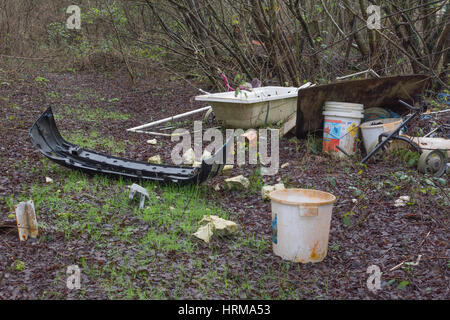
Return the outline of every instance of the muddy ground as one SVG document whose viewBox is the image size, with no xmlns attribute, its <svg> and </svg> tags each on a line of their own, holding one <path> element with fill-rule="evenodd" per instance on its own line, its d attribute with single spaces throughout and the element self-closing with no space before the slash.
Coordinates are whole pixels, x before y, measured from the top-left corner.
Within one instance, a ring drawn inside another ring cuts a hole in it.
<svg viewBox="0 0 450 320">
<path fill-rule="evenodd" d="M 127 128 L 204 106 L 191 98 L 199 93 L 184 80 L 171 78 L 158 71 L 153 78 L 140 79 L 136 87 L 130 90 L 126 74 L 57 74 L 38 72 L 24 75 L 0 74 L 0 248 L 0 299 L 294 299 L 449 299 L 450 274 L 448 177 L 437 179 L 421 174 L 398 154 L 388 156 L 381 162 L 365 166 L 357 165 L 358 156 L 349 160 L 337 160 L 320 152 L 320 139 L 312 137 L 301 141 L 289 134 L 280 141 L 280 164 L 289 163 L 274 176 L 260 176 L 256 166 L 234 167 L 232 175 L 242 174 L 251 180 L 250 190 L 238 191 L 214 190 L 226 177 L 217 177 L 198 188 L 169 188 L 150 183 L 145 184 L 155 197 L 143 213 L 127 200 L 126 185 L 131 182 L 74 173 L 47 161 L 32 145 L 28 136 L 29 128 L 47 106 L 52 106 L 61 132 L 70 141 L 102 151 L 145 162 L 151 156 L 158 154 L 169 164 L 172 143 L 169 138 L 126 132 Z M 314 264 L 300 264 L 284 261 L 272 253 L 271 203 L 261 201 L 260 188 L 265 184 L 273 184 L 280 180 L 288 187 L 311 188 L 332 192 L 338 198 L 332 216 L 328 253 L 324 261 Z M 208 245 L 190 236 L 202 215 L 216 213 L 240 224 L 242 230 L 232 238 L 214 238 Z M 41 229 L 39 239 L 19 243 L 14 222 L 14 204 L 34 197 L 38 203 L 37 212 Z M 81 268 L 81 290 L 71 290 L 66 287 L 67 266 L 76 264 Z M 367 289 L 367 267 L 377 265 L 381 271 L 381 289 L 374 293 Z M 411 199 L 404 207 L 394 207 L 395 200 L 406 195 Z M 199 116 L 193 116 L 181 124 L 188 129 Z M 193 219 L 185 226 L 184 216 L 192 213 Z M 145 143 L 153 137 L 159 141 L 156 146 Z M 46 175 L 54 180 L 53 184 L 45 184 Z"/>
</svg>

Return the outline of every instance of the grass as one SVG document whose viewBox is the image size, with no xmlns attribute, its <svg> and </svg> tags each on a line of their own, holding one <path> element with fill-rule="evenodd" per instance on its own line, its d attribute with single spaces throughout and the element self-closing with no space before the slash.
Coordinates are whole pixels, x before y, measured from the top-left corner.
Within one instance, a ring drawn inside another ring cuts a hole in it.
<svg viewBox="0 0 450 320">
<path fill-rule="evenodd" d="M 311 153 L 317 155 L 321 153 L 322 147 L 322 138 L 309 134 L 308 133 L 306 140 L 306 146 L 308 153 Z"/>
<path fill-rule="evenodd" d="M 121 121 L 130 119 L 130 115 L 122 113 L 115 111 L 108 110 L 103 108 L 91 108 L 82 104 L 75 107 L 63 106 L 62 110 L 55 116 L 56 120 L 60 120 L 64 118 L 70 118 L 76 121 L 90 122 L 94 122 L 104 120 L 117 120 Z"/>
<path fill-rule="evenodd" d="M 138 209 L 138 200 L 134 201 L 128 199 L 127 181 L 115 180 L 102 176 L 89 177 L 81 172 L 68 170 L 53 164 L 47 160 L 42 160 L 45 174 L 51 175 L 54 179 L 54 183 L 37 182 L 23 187 L 23 191 L 17 196 L 12 195 L 5 200 L 11 212 L 15 203 L 30 199 L 34 200 L 40 227 L 44 234 L 50 231 L 63 233 L 66 241 L 82 238 L 94 243 L 99 248 L 106 247 L 114 241 L 135 248 L 132 252 L 113 249 L 108 250 L 107 261 L 123 260 L 121 264 L 111 263 L 101 266 L 83 260 L 79 261 L 84 273 L 99 282 L 109 294 L 110 298 L 163 298 L 167 292 L 162 288 L 136 288 L 130 276 L 141 278 L 143 273 L 138 270 L 144 266 L 148 266 L 155 262 L 155 254 L 174 252 L 192 254 L 198 249 L 198 240 L 191 235 L 198 227 L 198 223 L 205 214 L 214 214 L 224 218 L 229 218 L 229 213 L 204 199 L 207 190 L 201 187 L 180 187 L 175 185 L 161 186 L 151 182 L 142 183 L 151 196 L 143 210 Z M 179 293 L 182 297 L 182 283 L 189 276 L 182 270 L 178 270 Z M 175 267 L 169 265 L 164 273 L 176 272 Z M 124 292 L 118 293 L 115 288 L 122 288 Z M 48 297 L 48 291 L 43 296 Z"/>
<path fill-rule="evenodd" d="M 101 136 L 97 131 L 93 130 L 88 133 L 84 131 L 80 130 L 75 130 L 77 131 L 72 131 L 64 135 L 67 140 L 82 147 L 89 149 L 95 149 L 99 148 L 105 151 L 109 152 L 114 155 L 118 155 L 124 152 L 126 148 L 126 142 L 122 141 L 117 141 L 112 137 L 105 136 Z"/>
<path fill-rule="evenodd" d="M 56 234 L 61 235 L 66 243 L 76 243 L 80 240 L 102 255 L 102 262 L 88 255 L 74 258 L 73 264 L 78 264 L 82 271 L 82 275 L 112 299 L 165 299 L 223 297 L 230 299 L 252 298 L 273 299 L 325 298 L 335 283 L 332 277 L 309 270 L 308 280 L 295 280 L 292 271 L 300 274 L 305 271 L 305 266 L 286 261 L 275 263 L 260 263 L 268 256 L 272 256 L 270 237 L 248 231 L 244 225 L 239 234 L 230 238 L 214 238 L 209 246 L 192 236 L 204 215 L 212 214 L 237 222 L 237 213 L 228 211 L 210 200 L 209 193 L 214 192 L 206 186 L 193 186 L 161 185 L 151 182 L 139 183 L 149 191 L 150 198 L 143 209 L 138 209 L 139 199 L 129 200 L 127 186 L 132 182 L 121 179 L 113 179 L 103 176 L 88 176 L 80 172 L 66 169 L 42 158 L 40 164 L 26 158 L 14 163 L 14 169 L 29 168 L 32 173 L 41 177 L 43 181 L 23 182 L 21 191 L 0 200 L 9 208 L 8 216 L 18 202 L 33 199 L 41 232 L 38 242 L 49 243 Z M 346 217 L 349 227 L 363 224 L 368 211 L 364 198 L 364 190 L 368 188 L 390 193 L 394 199 L 403 194 L 436 194 L 440 191 L 439 180 L 432 178 L 418 179 L 415 168 L 402 168 L 403 172 L 387 173 L 376 183 L 365 175 L 365 167 L 360 168 L 350 161 L 341 161 L 340 166 L 346 177 L 354 183 L 348 183 L 345 192 L 358 199 L 358 204 Z M 82 104 L 74 109 L 64 104 L 56 116 L 60 118 L 70 118 L 78 122 L 89 122 L 90 131 L 76 130 L 64 134 L 67 140 L 83 147 L 119 155 L 125 151 L 127 143 L 99 133 L 93 122 L 101 123 L 105 120 L 127 120 L 130 116 L 109 110 L 110 106 L 119 102 L 118 98 L 99 98 L 105 108 L 88 108 Z M 264 182 L 258 168 L 249 176 L 251 186 L 241 194 L 259 197 Z M 327 191 L 337 194 L 336 190 L 343 188 L 340 177 L 333 175 L 333 168 L 328 168 Z M 320 154 L 322 139 L 310 135 L 306 140 L 307 154 Z M 42 288 L 41 298 L 64 298 L 63 294 L 49 288 Z M 336 241 L 329 245 L 329 252 L 343 251 L 344 246 Z M 52 281 L 58 283 L 66 279 L 65 270 L 61 270 Z M 305 177 L 302 187 L 318 189 L 313 182 Z M 289 141 L 298 151 L 304 145 L 292 137 Z M 413 162 L 415 155 L 403 153 L 404 163 Z M 79 93 L 74 97 L 80 101 L 89 99 L 88 94 Z M 448 198 L 437 199 L 439 206 L 449 206 Z M 58 99 L 61 94 L 49 91 L 47 98 Z M 226 259 L 234 256 L 243 256 L 243 263 L 236 263 L 239 259 Z M 55 183 L 45 184 L 45 176 L 51 177 Z M 24 265 L 18 265 L 18 269 L 32 267 L 26 260 Z M 85 287 L 78 294 L 81 299 L 85 296 Z M 417 205 L 412 202 L 407 205 L 414 211 Z M 288 187 L 289 178 L 283 176 L 283 181 Z M 259 277 L 251 276 L 251 272 L 258 272 Z"/>
<path fill-rule="evenodd" d="M 206 200 L 207 187 L 182 187 L 175 185 L 162 186 L 151 182 L 141 183 L 149 192 L 150 198 L 142 210 L 138 209 L 138 200 L 129 200 L 127 186 L 130 182 L 119 179 L 113 180 L 103 176 L 90 177 L 78 171 L 68 170 L 43 159 L 42 163 L 44 175 L 49 175 L 54 179 L 54 183 L 35 182 L 29 185 L 24 185 L 23 190 L 19 195 L 12 195 L 5 201 L 11 211 L 16 203 L 30 199 L 34 200 L 39 223 L 43 235 L 54 232 L 63 234 L 65 241 L 81 239 L 91 242 L 98 250 L 106 252 L 105 263 L 100 263 L 83 258 L 76 262 L 82 270 L 82 274 L 96 282 L 111 299 L 151 299 L 184 298 L 185 286 L 193 286 L 199 295 L 206 296 L 217 292 L 217 284 L 220 284 L 219 294 L 225 294 L 233 298 L 247 298 L 252 296 L 252 292 L 261 291 L 261 298 L 272 298 L 263 281 L 278 276 L 275 266 L 264 266 L 265 276 L 259 281 L 251 280 L 242 272 L 237 272 L 226 265 L 217 264 L 216 258 L 224 254 L 216 245 L 210 244 L 209 257 L 198 256 L 200 241 L 192 236 L 204 214 L 214 214 L 226 219 L 233 220 L 233 214 L 224 210 L 212 202 Z M 229 254 L 234 254 L 239 251 L 250 252 L 256 257 L 271 250 L 271 243 L 260 235 L 242 232 L 238 236 L 219 240 L 228 242 Z M 279 298 L 298 298 L 301 294 L 297 284 L 288 279 L 288 272 L 292 265 L 285 261 L 281 266 L 284 275 L 280 281 L 282 285 Z M 159 262 L 160 254 L 167 255 L 176 254 L 182 257 L 170 262 L 166 258 L 163 266 Z M 42 298 L 61 297 L 50 291 L 43 291 Z M 197 268 L 186 268 L 185 264 L 191 264 Z M 41 237 L 40 241 L 47 241 L 45 237 Z M 199 270 L 194 275 L 192 270 Z M 166 275 L 157 281 L 161 275 Z"/>
</svg>

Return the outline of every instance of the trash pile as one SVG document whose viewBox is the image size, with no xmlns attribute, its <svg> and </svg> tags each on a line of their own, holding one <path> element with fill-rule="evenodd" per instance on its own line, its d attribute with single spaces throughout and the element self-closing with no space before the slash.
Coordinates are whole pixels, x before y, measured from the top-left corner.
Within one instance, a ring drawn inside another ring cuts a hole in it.
<svg viewBox="0 0 450 320">
<path fill-rule="evenodd" d="M 264 87 L 257 81 L 234 89 L 226 83 L 230 91 L 212 94 L 201 90 L 206 94 L 196 97 L 196 101 L 206 101 L 211 105 L 132 128 L 127 131 L 174 138 L 174 134 L 157 132 L 159 125 L 206 111 L 204 120 L 213 118 L 218 128 L 248 128 L 279 127 L 282 136 L 295 129 L 296 136 L 301 139 L 309 132 L 323 130 L 322 152 L 355 160 L 359 147 L 366 154 L 360 162 L 381 161 L 384 153 L 397 148 L 409 148 L 419 153 L 418 168 L 421 172 L 439 177 L 449 171 L 450 141 L 448 133 L 449 123 L 437 122 L 419 136 L 408 135 L 417 119 L 424 121 L 434 119 L 447 111 L 431 111 L 429 106 L 422 98 L 425 76 L 406 76 L 381 78 L 371 69 L 366 71 L 377 79 L 352 80 L 317 86 L 308 82 L 300 87 Z M 230 137 L 220 149 L 213 154 L 205 150 L 200 159 L 196 159 L 195 149 L 190 148 L 182 154 L 182 166 L 164 165 L 159 154 L 149 157 L 147 163 L 107 156 L 69 143 L 60 137 L 50 107 L 41 116 L 31 128 L 30 137 L 36 148 L 49 159 L 69 168 L 141 180 L 151 180 L 163 183 L 198 184 L 215 177 L 230 175 L 234 167 L 227 162 L 227 148 L 235 136 Z M 287 260 L 305 263 L 322 261 L 326 257 L 332 209 L 336 199 L 334 195 L 318 190 L 288 189 L 279 179 L 277 184 L 261 186 L 261 201 L 272 200 L 272 227 L 274 252 Z M 221 237 L 236 234 L 240 225 L 213 215 L 205 215 L 199 223 L 200 227 L 193 235 L 208 244 L 214 235 Z M 36 237 L 38 232 L 33 202 L 19 203 L 16 209 L 16 215 L 20 240 L 25 240 L 29 237 Z M 248 190 L 251 184 L 248 178 L 241 174 L 233 177 L 223 177 L 222 185 L 216 183 L 215 190 L 227 192 Z M 139 208 L 144 208 L 145 200 L 150 198 L 147 190 L 136 183 L 129 187 L 129 199 L 140 196 Z M 254 147 L 259 144 L 257 130 L 249 130 L 235 137 L 243 137 L 248 141 L 247 148 Z M 406 206 L 410 201 L 410 197 L 406 195 L 395 200 L 394 207 L 398 208 Z M 160 143 L 155 138 L 146 141 L 150 147 Z M 448 102 L 448 96 L 442 95 L 440 99 Z M 287 168 L 290 163 L 285 163 L 280 168 Z M 359 200 L 353 199 L 353 203 L 357 204 Z"/>
<path fill-rule="evenodd" d="M 366 117 L 366 112 L 363 105 L 342 102 L 326 101 L 324 107 L 323 152 L 334 153 L 340 157 L 349 157 L 356 153 L 360 129 L 366 154 L 360 163 L 365 163 L 370 160 L 375 161 L 381 160 L 383 153 L 400 148 L 408 148 L 418 152 L 420 156 L 418 166 L 419 172 L 432 174 L 438 178 L 449 171 L 450 141 L 448 133 L 450 125 L 446 124 L 438 125 L 429 132 L 421 137 L 415 137 L 405 134 L 405 129 L 417 118 L 428 119 L 431 111 L 425 111 L 427 106 L 423 103 L 415 107 L 399 99 L 399 102 L 408 108 L 412 113 L 408 114 L 404 120 L 389 110 L 378 107 L 368 109 L 368 120 L 360 125 L 360 120 Z M 445 137 L 434 137 L 440 132 Z M 396 116 L 391 119 L 386 116 Z"/>
</svg>

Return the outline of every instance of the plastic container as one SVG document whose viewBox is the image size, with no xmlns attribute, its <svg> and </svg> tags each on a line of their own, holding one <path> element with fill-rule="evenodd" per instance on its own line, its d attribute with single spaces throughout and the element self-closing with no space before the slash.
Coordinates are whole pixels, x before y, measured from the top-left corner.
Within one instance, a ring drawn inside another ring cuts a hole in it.
<svg viewBox="0 0 450 320">
<path fill-rule="evenodd" d="M 375 144 L 378 140 L 379 135 L 385 132 L 393 131 L 401 124 L 402 120 L 401 118 L 387 118 L 385 119 L 379 119 L 366 122 L 360 125 L 361 130 L 363 139 L 364 146 L 366 150 L 366 152 L 370 152 L 371 146 Z"/>
<path fill-rule="evenodd" d="M 393 118 L 392 117 L 389 112 L 389 111 L 383 108 L 377 107 L 373 107 L 371 108 L 365 109 L 364 114 L 364 118 L 363 122 L 371 121 L 379 119 Z"/>
<path fill-rule="evenodd" d="M 279 256 L 286 260 L 303 263 L 314 262 L 319 262 L 323 260 L 327 253 L 331 219 L 333 204 L 336 200 L 335 196 L 329 193 L 321 191 L 308 189 L 286 189 L 273 191 L 270 194 L 272 210 L 273 252 Z"/>
<path fill-rule="evenodd" d="M 323 150 L 323 152 L 336 152 L 338 156 L 345 157 L 345 154 L 338 150 L 337 146 L 343 149 L 348 155 L 354 154 L 356 150 L 356 139 L 358 136 L 359 132 L 358 128 L 364 116 L 363 113 L 364 106 L 360 104 L 340 102 L 334 102 L 328 101 L 325 102 L 323 114 L 324 118 Z"/>
</svg>

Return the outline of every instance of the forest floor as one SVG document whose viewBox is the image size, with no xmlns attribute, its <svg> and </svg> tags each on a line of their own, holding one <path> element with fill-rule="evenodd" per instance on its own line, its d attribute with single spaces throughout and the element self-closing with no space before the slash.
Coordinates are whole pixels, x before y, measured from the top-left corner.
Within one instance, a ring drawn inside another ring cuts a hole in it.
<svg viewBox="0 0 450 320">
<path fill-rule="evenodd" d="M 321 153 L 321 141 L 319 137 L 300 140 L 290 134 L 280 140 L 280 164 L 289 163 L 274 176 L 261 176 L 256 166 L 234 166 L 232 176 L 243 174 L 252 182 L 248 190 L 238 191 L 214 190 L 217 184 L 222 185 L 225 176 L 218 176 L 199 186 L 160 185 L 152 182 L 141 183 L 150 192 L 150 200 L 141 211 L 137 202 L 129 200 L 127 186 L 132 182 L 100 176 L 91 176 L 59 166 L 46 159 L 32 146 L 28 132 L 33 123 L 48 106 L 52 106 L 59 129 L 66 140 L 94 150 L 142 161 L 158 153 L 169 164 L 173 142 L 168 138 L 128 132 L 124 129 L 204 106 L 192 99 L 200 93 L 183 81 L 156 72 L 154 77 L 140 79 L 132 91 L 124 74 L 84 74 L 36 72 L 15 76 L 0 73 L 0 293 L 0 299 L 444 299 L 450 298 L 449 211 L 450 199 L 448 177 L 437 179 L 420 173 L 398 154 L 388 156 L 381 162 L 364 166 L 357 164 L 360 153 L 353 159 L 337 160 Z M 333 193 L 337 198 L 332 217 L 328 254 L 321 263 L 305 264 L 284 261 L 272 252 L 271 202 L 261 200 L 261 186 L 282 181 L 286 187 L 313 188 Z M 238 223 L 241 227 L 239 233 L 229 238 L 214 237 L 208 245 L 192 236 L 203 215 L 215 214 Z M 38 238 L 19 243 L 14 215 L 14 205 L 31 198 L 34 202 L 40 227 Z M 381 289 L 374 293 L 367 288 L 367 267 L 377 264 L 381 271 Z M 67 289 L 67 268 L 77 264 L 81 270 L 81 289 Z M 396 208 L 393 203 L 401 196 L 411 196 L 406 206 Z M 198 115 L 182 120 L 182 126 L 192 130 L 192 120 L 202 118 Z M 147 139 L 157 138 L 157 145 L 146 144 Z M 54 183 L 46 183 L 45 177 L 53 178 Z"/>
</svg>

